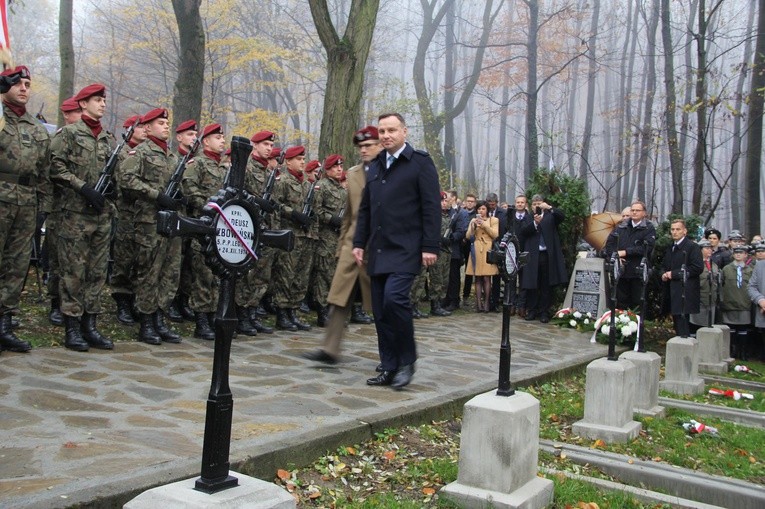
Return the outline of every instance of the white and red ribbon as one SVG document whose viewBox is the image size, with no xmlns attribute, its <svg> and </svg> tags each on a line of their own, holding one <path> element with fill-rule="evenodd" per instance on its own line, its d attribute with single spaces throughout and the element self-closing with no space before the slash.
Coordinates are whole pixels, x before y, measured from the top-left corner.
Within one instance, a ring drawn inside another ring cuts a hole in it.
<svg viewBox="0 0 765 509">
<path fill-rule="evenodd" d="M 208 202 L 207 205 L 217 212 L 223 220 L 229 229 L 234 235 L 247 252 L 254 260 L 258 260 L 258 257 L 227 218 L 222 208 L 213 202 Z"/>
</svg>

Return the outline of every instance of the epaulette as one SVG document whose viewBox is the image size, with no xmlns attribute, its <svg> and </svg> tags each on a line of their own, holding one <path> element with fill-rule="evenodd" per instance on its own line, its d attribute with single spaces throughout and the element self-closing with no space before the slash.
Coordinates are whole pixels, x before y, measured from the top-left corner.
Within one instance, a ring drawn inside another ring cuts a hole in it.
<svg viewBox="0 0 765 509">
<path fill-rule="evenodd" d="M 429 156 L 429 154 L 427 151 L 420 149 L 414 149 L 414 152 L 424 156 Z"/>
</svg>

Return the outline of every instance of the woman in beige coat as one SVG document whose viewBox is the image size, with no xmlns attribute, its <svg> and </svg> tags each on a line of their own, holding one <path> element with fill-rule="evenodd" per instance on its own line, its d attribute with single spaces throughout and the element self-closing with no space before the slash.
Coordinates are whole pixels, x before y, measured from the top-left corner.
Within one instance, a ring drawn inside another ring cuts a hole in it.
<svg viewBox="0 0 765 509">
<path fill-rule="evenodd" d="M 491 250 L 493 240 L 499 236 L 499 219 L 495 217 L 488 217 L 488 209 L 484 202 L 478 202 L 476 217 L 472 219 L 467 230 L 466 237 L 470 243 L 470 255 L 466 270 L 466 275 L 473 275 L 475 288 L 477 307 L 477 312 L 488 312 L 491 292 L 491 276 L 498 274 L 498 266 L 486 262 L 486 253 Z"/>
</svg>

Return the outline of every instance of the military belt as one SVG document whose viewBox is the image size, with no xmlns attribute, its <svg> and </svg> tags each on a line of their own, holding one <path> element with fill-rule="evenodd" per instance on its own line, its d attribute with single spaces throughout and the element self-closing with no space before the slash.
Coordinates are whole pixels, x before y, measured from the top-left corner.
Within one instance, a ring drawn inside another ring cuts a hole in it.
<svg viewBox="0 0 765 509">
<path fill-rule="evenodd" d="M 5 173 L 0 172 L 0 181 L 6 182 L 23 186 L 34 186 L 36 183 L 36 179 L 32 177 L 28 176 L 21 176 Z"/>
</svg>

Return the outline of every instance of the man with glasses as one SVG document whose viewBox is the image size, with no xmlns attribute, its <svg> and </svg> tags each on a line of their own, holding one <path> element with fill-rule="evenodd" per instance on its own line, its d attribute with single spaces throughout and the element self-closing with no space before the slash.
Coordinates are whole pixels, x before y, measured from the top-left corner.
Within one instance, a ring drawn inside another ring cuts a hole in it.
<svg viewBox="0 0 765 509">
<path fill-rule="evenodd" d="M 622 264 L 622 274 L 617 286 L 617 306 L 621 309 L 637 309 L 640 305 L 643 290 L 642 273 L 640 266 L 643 257 L 649 257 L 655 243 L 656 235 L 655 228 L 651 222 L 646 219 L 646 205 L 641 201 L 635 200 L 629 209 L 624 209 L 630 211 L 630 218 L 617 226 L 608 237 L 605 248 L 606 257 L 610 258 L 616 252 Z"/>
</svg>

